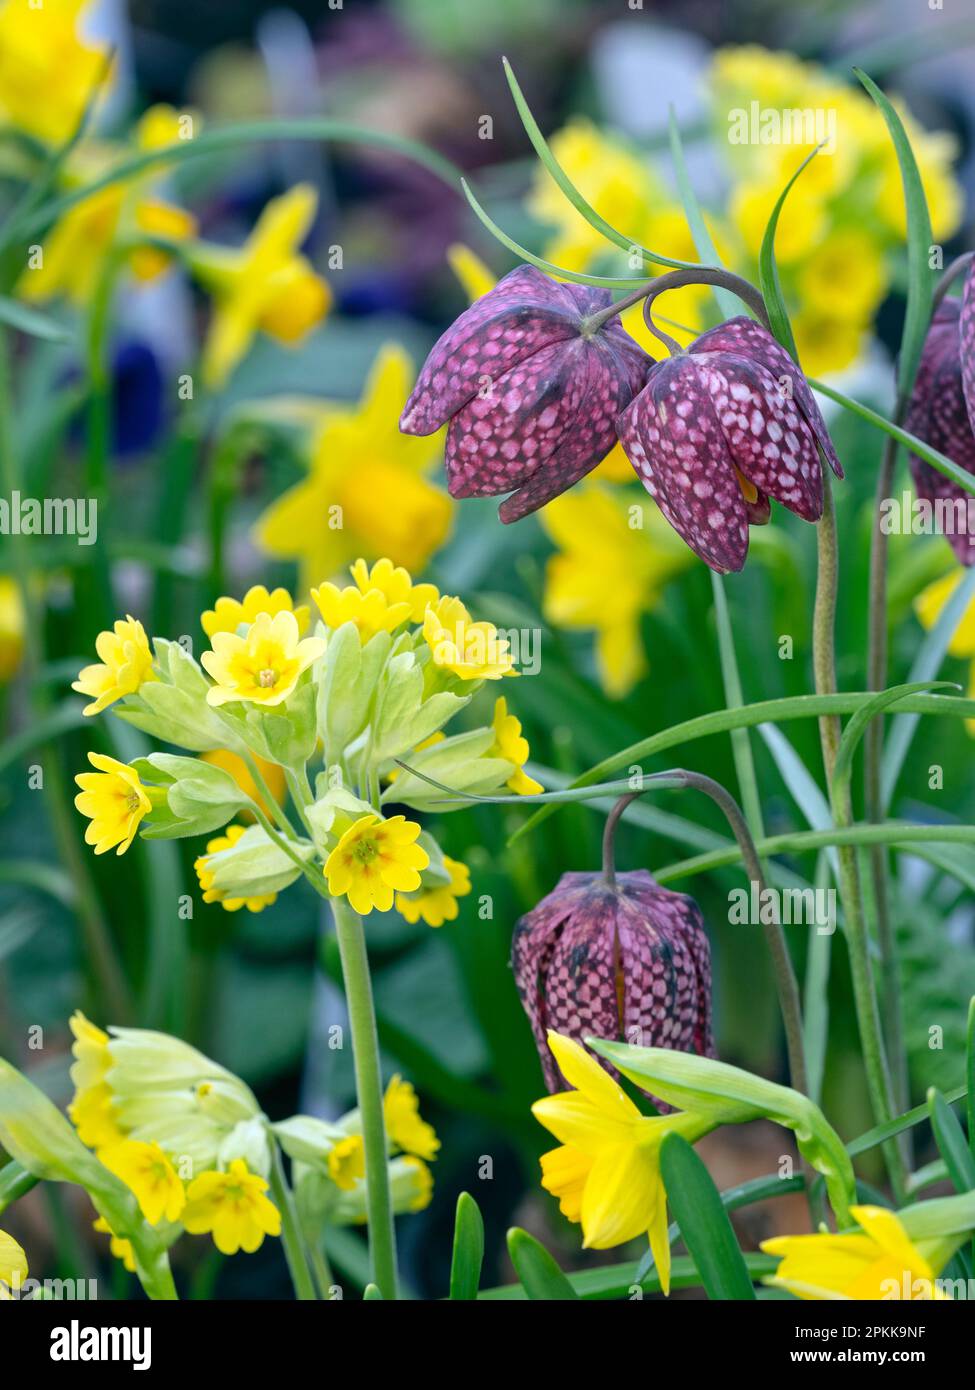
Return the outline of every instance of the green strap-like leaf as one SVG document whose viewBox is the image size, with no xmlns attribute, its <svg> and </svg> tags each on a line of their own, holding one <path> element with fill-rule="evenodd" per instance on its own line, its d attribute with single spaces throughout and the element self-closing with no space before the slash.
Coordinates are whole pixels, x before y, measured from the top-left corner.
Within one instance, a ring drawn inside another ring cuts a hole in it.
<svg viewBox="0 0 975 1390">
<path fill-rule="evenodd" d="M 924 1103 L 881 1125 L 876 1126 L 846 1145 L 847 1152 L 852 1157 L 876 1147 L 903 1132 L 930 1118 L 929 1106 Z M 944 1098 L 947 1104 L 951 1105 L 965 1098 L 968 1093 L 967 1086 L 961 1086 L 948 1092 Z"/>
<path fill-rule="evenodd" d="M 579 1296 L 568 1279 L 542 1244 L 522 1229 L 517 1227 L 509 1230 L 507 1240 L 508 1250 L 519 1279 L 529 1299 L 545 1301 L 576 1300 Z"/>
<path fill-rule="evenodd" d="M 970 1150 L 961 1124 L 941 1093 L 933 1086 L 927 1094 L 933 1134 L 953 1185 L 959 1194 L 975 1190 L 975 1158 Z"/>
<path fill-rule="evenodd" d="M 922 681 L 888 688 L 877 693 L 874 698 L 855 712 L 844 729 L 837 753 L 833 776 L 833 791 L 834 803 L 841 799 L 851 779 L 854 755 L 871 721 L 888 708 L 899 703 L 907 696 L 937 689 L 959 688 L 951 682 Z"/>
<path fill-rule="evenodd" d="M 672 104 L 668 118 L 670 148 L 676 183 L 696 248 L 703 261 L 711 266 L 720 267 L 722 263 L 711 236 L 689 177 L 680 131 Z M 712 291 L 722 314 L 727 319 L 742 313 L 742 306 L 734 294 L 722 286 L 712 286 Z"/>
<path fill-rule="evenodd" d="M 753 1300 L 755 1296 L 750 1277 L 721 1197 L 706 1167 L 688 1142 L 680 1135 L 672 1133 L 665 1138 L 661 1147 L 661 1170 L 668 1198 L 685 1244 L 696 1264 L 709 1297 L 713 1300 Z"/>
<path fill-rule="evenodd" d="M 365 1288 L 363 1294 L 363 1301 L 383 1301 L 383 1296 L 378 1286 L 374 1283 L 368 1283 Z"/>
<path fill-rule="evenodd" d="M 779 195 L 764 233 L 759 256 L 759 284 L 767 310 L 771 330 L 776 339 L 798 363 L 797 350 L 780 282 L 774 250 L 774 243 L 779 217 L 787 196 L 795 182 L 818 151 L 818 145 L 799 165 Z"/>
<path fill-rule="evenodd" d="M 52 342 L 70 342 L 73 336 L 70 331 L 56 320 L 6 296 L 0 296 L 0 323 L 33 337 Z"/>
<path fill-rule="evenodd" d="M 484 1229 L 483 1220 L 477 1203 L 468 1193 L 462 1192 L 458 1198 L 456 1210 L 449 1296 L 451 1300 L 473 1300 L 477 1298 L 484 1251 Z"/>
</svg>

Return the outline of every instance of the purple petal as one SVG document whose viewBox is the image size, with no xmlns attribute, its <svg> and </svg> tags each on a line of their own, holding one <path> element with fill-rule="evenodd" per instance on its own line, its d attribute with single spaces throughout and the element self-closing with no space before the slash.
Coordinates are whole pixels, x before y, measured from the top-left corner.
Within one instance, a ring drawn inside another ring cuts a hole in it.
<svg viewBox="0 0 975 1390">
<path fill-rule="evenodd" d="M 964 284 L 959 329 L 959 346 L 963 384 L 969 418 L 973 431 L 975 431 L 975 262 L 973 262 L 966 275 Z"/>
</svg>

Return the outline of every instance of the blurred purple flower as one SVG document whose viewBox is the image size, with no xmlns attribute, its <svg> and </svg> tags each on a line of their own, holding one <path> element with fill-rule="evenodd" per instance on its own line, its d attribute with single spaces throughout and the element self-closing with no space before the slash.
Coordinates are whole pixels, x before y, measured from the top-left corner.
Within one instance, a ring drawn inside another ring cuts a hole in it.
<svg viewBox="0 0 975 1390">
<path fill-rule="evenodd" d="M 531 266 L 520 266 L 465 311 L 433 346 L 401 417 L 400 428 L 408 434 L 429 435 L 449 421 L 446 449 L 448 488 L 453 497 L 492 496 L 514 491 L 498 510 L 503 523 L 517 521 L 568 489 L 599 464 L 616 442 L 615 418 L 641 387 L 652 361 L 614 319 L 588 337 L 582 335 L 583 320 L 611 303 L 608 291 L 553 281 Z"/>
</svg>

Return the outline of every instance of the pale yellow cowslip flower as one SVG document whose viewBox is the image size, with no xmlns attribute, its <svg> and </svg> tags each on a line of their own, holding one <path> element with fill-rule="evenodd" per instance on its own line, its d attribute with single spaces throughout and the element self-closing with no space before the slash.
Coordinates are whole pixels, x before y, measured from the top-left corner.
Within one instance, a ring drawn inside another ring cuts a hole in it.
<svg viewBox="0 0 975 1390">
<path fill-rule="evenodd" d="M 496 741 L 489 750 L 487 756 L 505 759 L 515 764 L 515 771 L 505 785 L 517 795 L 529 795 L 541 793 L 544 789 L 542 785 L 524 772 L 524 765 L 530 757 L 530 748 L 521 731 L 522 727 L 516 716 L 508 713 L 506 698 L 500 697 L 496 700 L 493 721 Z"/>
<path fill-rule="evenodd" d="M 391 605 L 408 604 L 412 622 L 422 622 L 427 607 L 438 600 L 439 592 L 434 584 L 428 583 L 414 583 L 408 571 L 403 566 L 395 566 L 388 557 L 381 557 L 370 567 L 361 556 L 349 567 L 352 577 L 359 590 L 364 594 L 377 589 Z"/>
<path fill-rule="evenodd" d="M 263 611 L 259 614 L 243 635 L 217 631 L 212 638 L 213 649 L 201 655 L 201 663 L 214 682 L 207 693 L 207 702 L 214 707 L 233 701 L 242 701 L 266 707 L 278 706 L 292 694 L 300 677 L 325 651 L 326 643 L 322 638 L 299 639 L 298 622 L 293 612 L 284 609 L 273 616 Z"/>
<path fill-rule="evenodd" d="M 88 760 L 96 772 L 77 774 L 74 780 L 81 790 L 75 798 L 75 807 L 91 820 L 84 835 L 87 843 L 94 846 L 95 854 L 100 855 L 115 847 L 119 856 L 129 848 L 142 820 L 151 809 L 151 800 L 134 769 L 106 755 L 88 752 Z"/>
<path fill-rule="evenodd" d="M 125 1183 L 135 1195 L 141 1211 L 150 1225 L 155 1226 L 164 1218 L 170 1222 L 178 1221 L 187 1201 L 184 1186 L 172 1163 L 158 1144 L 127 1139 L 97 1152 L 100 1162 Z"/>
<path fill-rule="evenodd" d="M 349 621 L 355 626 L 363 644 L 380 631 L 390 632 L 410 619 L 412 609 L 409 602 L 389 602 L 380 589 L 362 590 L 355 585 L 341 588 L 327 581 L 310 592 L 325 625 L 334 630 Z"/>
<path fill-rule="evenodd" d="M 19 1243 L 5 1232 L 0 1229 L 0 1301 L 11 1300 L 10 1288 L 20 1288 L 28 1273 L 28 1265 L 25 1253 Z"/>
<path fill-rule="evenodd" d="M 82 33 L 89 0 L 43 0 L 43 5 L 31 0 L 4 0 L 0 7 L 0 123 L 10 124 L 49 145 L 61 145 L 77 131 L 87 106 L 110 79 L 109 48 L 88 42 Z"/>
<path fill-rule="evenodd" d="M 495 625 L 486 621 L 475 622 L 461 599 L 450 596 L 444 596 L 427 608 L 423 625 L 423 636 L 430 650 L 433 665 L 446 670 L 463 680 L 494 680 L 509 676 L 517 676 L 507 639 L 501 638 Z"/>
<path fill-rule="evenodd" d="M 74 1061 L 69 1072 L 76 1091 L 67 1113 L 84 1144 L 97 1150 L 121 1142 L 124 1136 L 116 1121 L 112 1103 L 112 1091 L 107 1078 L 113 1064 L 109 1050 L 110 1036 L 91 1022 L 78 1010 L 70 1018 L 70 1026 L 74 1039 L 72 1050 Z"/>
<path fill-rule="evenodd" d="M 281 1231 L 281 1218 L 279 1210 L 266 1196 L 269 1185 L 265 1179 L 249 1171 L 243 1159 L 232 1160 L 227 1171 L 212 1171 L 201 1174 L 189 1184 L 186 1194 L 186 1205 L 181 1218 L 186 1230 L 192 1234 L 211 1233 L 216 1248 L 227 1256 L 242 1250 L 251 1254 L 260 1247 L 266 1235 L 279 1236 Z"/>
<path fill-rule="evenodd" d="M 427 1161 L 434 1159 L 441 1145 L 433 1127 L 420 1116 L 418 1099 L 414 1086 L 396 1074 L 390 1080 L 385 1092 L 383 1107 L 386 1133 L 393 1148 Z"/>
<path fill-rule="evenodd" d="M 438 928 L 448 921 L 455 921 L 459 914 L 458 898 L 471 893 L 470 872 L 467 866 L 444 855 L 444 866 L 451 877 L 448 884 L 422 888 L 412 895 L 396 894 L 395 909 L 412 925 L 422 920 L 429 926 Z"/>
<path fill-rule="evenodd" d="M 110 1249 L 112 1256 L 121 1261 L 125 1269 L 130 1273 L 136 1273 L 136 1264 L 132 1243 L 127 1239 L 116 1236 L 107 1222 L 103 1217 L 99 1217 L 92 1225 L 93 1230 L 101 1234 L 107 1234 L 110 1238 Z"/>
<path fill-rule="evenodd" d="M 906 1291 L 908 1299 L 926 1301 L 943 1299 L 947 1296 L 935 1285 L 935 1269 L 910 1238 L 895 1212 L 876 1206 L 852 1206 L 849 1211 L 860 1227 L 861 1232 L 837 1234 L 827 1233 L 779 1237 L 761 1242 L 763 1252 L 782 1257 L 775 1274 L 763 1281 L 771 1286 L 783 1288 L 804 1300 L 903 1300 Z"/>
<path fill-rule="evenodd" d="M 23 657 L 26 620 L 19 586 L 16 581 L 8 576 L 0 575 L 0 684 L 9 681 L 19 668 Z"/>
<path fill-rule="evenodd" d="M 277 498 L 260 517 L 253 533 L 258 546 L 273 557 L 298 561 L 301 587 L 306 590 L 360 557 L 371 559 L 388 558 L 392 565 L 418 571 L 447 538 L 454 505 L 445 491 L 432 483 L 426 475 L 442 461 L 442 434 L 426 437 L 402 435 L 398 420 L 415 378 L 411 359 L 398 344 L 385 344 L 375 360 L 359 402 L 352 408 L 329 403 L 319 409 L 319 425 L 312 441 L 308 476 Z"/>
<path fill-rule="evenodd" d="M 350 1135 L 335 1143 L 328 1153 L 327 1164 L 329 1176 L 342 1191 L 350 1191 L 355 1187 L 357 1180 L 365 1178 L 365 1157 L 364 1142 L 361 1135 Z"/>
<path fill-rule="evenodd" d="M 100 633 L 94 646 L 101 662 L 83 668 L 72 685 L 73 689 L 92 698 L 92 702 L 83 709 L 84 716 L 93 716 L 126 695 L 135 693 L 144 682 L 157 679 L 152 669 L 153 658 L 144 628 L 138 620 L 128 617 L 116 621 L 112 630 Z"/>
<path fill-rule="evenodd" d="M 416 841 L 420 833 L 420 826 L 400 815 L 385 820 L 374 814 L 359 817 L 343 834 L 327 858 L 323 871 L 332 896 L 347 896 L 350 906 L 362 916 L 374 910 L 387 911 L 393 907 L 395 892 L 411 892 L 420 887 L 420 872 L 429 865 L 429 855 Z"/>
<path fill-rule="evenodd" d="M 251 913 L 258 913 L 278 900 L 276 891 L 247 897 L 232 896 L 225 891 L 214 887 L 214 871 L 210 864 L 212 856 L 233 847 L 245 832 L 245 826 L 233 824 L 226 827 L 222 834 L 207 842 L 205 854 L 194 861 L 194 867 L 203 895 L 204 903 L 219 903 L 226 911 L 235 912 L 245 907 Z"/>
<path fill-rule="evenodd" d="M 262 611 L 274 616 L 283 611 L 292 612 L 297 620 L 299 635 L 303 635 L 308 626 L 310 610 L 308 605 L 295 605 L 289 592 L 281 586 L 269 592 L 264 585 L 253 585 L 240 601 L 224 595 L 218 598 L 213 609 L 205 611 L 201 616 L 201 624 L 207 636 L 212 638 L 216 632 L 229 632 L 236 633 L 241 626 L 251 624 Z"/>
</svg>

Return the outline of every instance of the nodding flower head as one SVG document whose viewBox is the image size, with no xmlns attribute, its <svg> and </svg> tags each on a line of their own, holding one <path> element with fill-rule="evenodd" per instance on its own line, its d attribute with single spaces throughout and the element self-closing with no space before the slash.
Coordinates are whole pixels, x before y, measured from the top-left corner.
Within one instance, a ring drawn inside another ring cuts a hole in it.
<svg viewBox="0 0 975 1390">
<path fill-rule="evenodd" d="M 740 571 L 748 553 L 749 525 L 768 522 L 771 497 L 809 522 L 818 520 L 824 507 L 820 451 L 838 477 L 843 473 L 811 388 L 790 356 L 762 325 L 744 316 L 731 319 L 695 340 L 686 351 L 652 365 L 645 386 L 621 416 L 618 425 L 621 443 L 636 471 L 665 516 L 695 553 L 717 572 Z"/>
<path fill-rule="evenodd" d="M 975 418 L 975 283 L 969 270 L 961 305 L 957 299 L 945 299 L 938 307 L 925 340 L 920 364 L 905 419 L 906 430 L 946 455 L 969 473 L 975 474 L 975 435 L 972 422 Z M 969 493 L 915 454 L 908 459 L 918 495 L 933 506 L 938 503 L 958 508 L 967 516 Z M 947 538 L 962 565 L 975 565 L 975 535 L 969 534 L 967 525 L 949 528 Z"/>
<path fill-rule="evenodd" d="M 532 266 L 520 266 L 465 311 L 433 346 L 402 415 L 399 428 L 407 434 L 428 435 L 449 422 L 445 455 L 449 493 L 456 498 L 514 493 L 499 508 L 502 522 L 516 522 L 572 486 L 595 467 L 616 443 L 615 419 L 643 384 L 652 361 L 614 318 L 589 333 L 585 320 L 611 304 L 609 291 L 551 280 Z"/>
<path fill-rule="evenodd" d="M 548 1029 L 581 1041 L 586 1035 L 713 1056 L 710 949 L 700 910 L 690 897 L 661 888 L 646 870 L 618 874 L 610 883 L 602 873 L 565 873 L 553 891 L 516 924 L 511 957 L 518 990 L 533 1030 L 549 1091 L 566 1089 L 547 1041 Z"/>
</svg>

